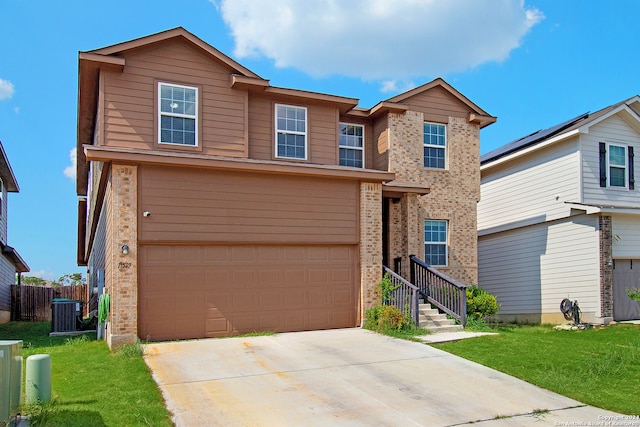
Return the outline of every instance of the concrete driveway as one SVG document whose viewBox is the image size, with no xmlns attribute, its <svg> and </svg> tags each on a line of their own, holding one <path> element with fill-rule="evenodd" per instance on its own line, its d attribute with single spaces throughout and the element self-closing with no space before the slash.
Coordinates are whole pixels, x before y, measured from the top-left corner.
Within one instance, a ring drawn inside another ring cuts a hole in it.
<svg viewBox="0 0 640 427">
<path fill-rule="evenodd" d="M 591 407 L 442 351 L 425 344 L 394 339 L 361 329 L 350 329 L 289 333 L 271 336 L 212 339 L 148 344 L 144 346 L 145 359 L 166 400 L 166 406 L 173 413 L 176 426 L 451 426 L 465 425 L 486 426 L 604 425 L 618 414 Z"/>
</svg>

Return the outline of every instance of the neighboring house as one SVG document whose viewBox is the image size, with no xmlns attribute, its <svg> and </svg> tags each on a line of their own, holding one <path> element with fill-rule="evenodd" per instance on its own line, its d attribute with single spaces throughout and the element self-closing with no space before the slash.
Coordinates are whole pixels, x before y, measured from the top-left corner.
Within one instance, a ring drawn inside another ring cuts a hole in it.
<svg viewBox="0 0 640 427">
<path fill-rule="evenodd" d="M 110 347 L 141 339 L 158 340 L 223 336 L 259 330 L 290 331 L 360 326 L 364 311 L 375 303 L 375 285 L 381 280 L 383 262 L 408 275 L 409 254 L 425 259 L 460 281 L 471 284 L 477 281 L 476 206 L 479 195 L 479 129 L 496 120 L 440 79 L 379 103 L 371 109 L 357 107 L 358 99 L 276 87 L 185 30 L 177 29 L 79 54 L 78 178 L 79 212 L 78 264 L 87 265 L 89 282 L 111 294 L 111 312 L 106 336 Z"/>
<path fill-rule="evenodd" d="M 627 297 L 626 289 L 640 287 L 640 190 L 634 178 L 638 163 L 633 154 L 640 150 L 640 98 L 636 96 L 591 114 L 587 113 L 548 129 L 536 132 L 481 156 L 481 201 L 478 206 L 479 284 L 497 297 L 501 305 L 500 316 L 511 320 L 559 323 L 565 322 L 559 305 L 563 299 L 577 300 L 585 321 L 606 323 L 612 320 L 639 319 L 640 305 Z"/>
<path fill-rule="evenodd" d="M 8 193 L 12 192 L 16 193 L 19 192 L 18 184 L 8 159 L 1 142 L 0 143 L 0 248 L 2 256 L 0 258 L 0 324 L 10 321 L 11 305 L 11 295 L 10 286 L 16 284 L 16 274 L 18 274 L 18 281 L 21 273 L 29 271 L 29 267 L 14 248 L 8 245 Z"/>
</svg>

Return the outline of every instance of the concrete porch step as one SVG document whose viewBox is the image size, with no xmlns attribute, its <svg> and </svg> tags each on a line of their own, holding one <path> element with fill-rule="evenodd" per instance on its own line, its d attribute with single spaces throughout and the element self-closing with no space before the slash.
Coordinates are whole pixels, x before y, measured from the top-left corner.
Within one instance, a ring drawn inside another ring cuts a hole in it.
<svg viewBox="0 0 640 427">
<path fill-rule="evenodd" d="M 421 302 L 418 308 L 418 315 L 419 327 L 423 328 L 433 333 L 440 333 L 461 331 L 464 329 L 462 325 L 456 324 L 455 320 L 449 318 L 427 303 Z"/>
</svg>

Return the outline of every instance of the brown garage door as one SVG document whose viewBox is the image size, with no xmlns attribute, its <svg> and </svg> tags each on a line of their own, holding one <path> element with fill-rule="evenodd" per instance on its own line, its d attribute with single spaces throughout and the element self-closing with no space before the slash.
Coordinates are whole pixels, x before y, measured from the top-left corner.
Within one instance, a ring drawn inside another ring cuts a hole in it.
<svg viewBox="0 0 640 427">
<path fill-rule="evenodd" d="M 183 246 L 179 245 L 143 245 L 140 250 L 139 317 L 139 337 L 144 340 L 161 340 L 225 336 L 265 330 L 281 332 L 349 327 L 356 327 L 358 320 L 358 286 L 357 245 L 314 245 L 310 246 L 250 245 Z"/>
</svg>

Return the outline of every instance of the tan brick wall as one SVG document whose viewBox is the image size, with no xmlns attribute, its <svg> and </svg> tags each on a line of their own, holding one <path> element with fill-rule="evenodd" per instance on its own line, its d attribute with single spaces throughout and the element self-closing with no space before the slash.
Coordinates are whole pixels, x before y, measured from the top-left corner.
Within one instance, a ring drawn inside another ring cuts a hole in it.
<svg viewBox="0 0 640 427">
<path fill-rule="evenodd" d="M 111 298 L 111 309 L 106 337 L 110 348 L 115 348 L 124 344 L 133 343 L 137 341 L 137 194 L 137 166 L 113 164 L 112 168 L 108 191 L 107 210 L 107 229 L 105 269 L 105 287 Z M 126 244 L 129 248 L 129 254 L 122 254 L 121 248 Z"/>
<path fill-rule="evenodd" d="M 361 319 L 363 319 L 364 313 L 378 302 L 375 288 L 382 278 L 382 184 L 378 183 L 365 183 L 360 183 L 360 266 L 361 272 L 360 276 L 361 280 Z"/>
<path fill-rule="evenodd" d="M 421 210 L 417 213 L 412 215 L 408 204 L 407 219 L 418 227 L 407 230 L 410 236 L 405 244 L 407 250 L 422 258 L 424 257 L 423 224 L 424 219 L 448 220 L 449 224 L 449 266 L 438 269 L 466 284 L 477 284 L 477 204 L 480 194 L 479 143 L 479 125 L 468 122 L 465 118 L 450 117 L 447 126 L 447 150 L 446 169 L 442 170 L 425 168 L 423 164 L 423 129 L 424 117 L 421 112 L 408 111 L 403 114 L 388 114 L 390 139 L 389 160 L 389 170 L 396 173 L 396 180 L 425 185 L 431 189 L 430 194 L 416 197 Z"/>
</svg>

